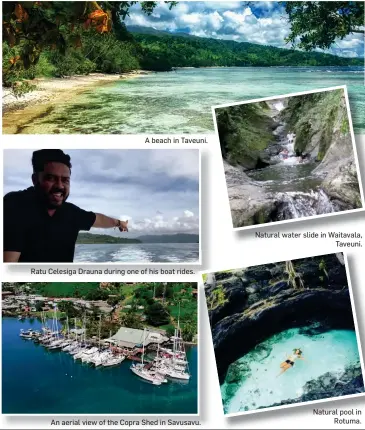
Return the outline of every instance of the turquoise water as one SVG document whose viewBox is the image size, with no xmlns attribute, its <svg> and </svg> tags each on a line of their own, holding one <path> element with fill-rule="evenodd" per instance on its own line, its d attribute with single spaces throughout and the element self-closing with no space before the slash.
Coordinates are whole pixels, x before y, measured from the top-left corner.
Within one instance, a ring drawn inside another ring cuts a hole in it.
<svg viewBox="0 0 365 430">
<path fill-rule="evenodd" d="M 348 84 L 352 114 L 356 133 L 365 132 L 365 100 L 364 71 L 362 67 L 331 67 L 283 68 L 279 67 L 263 68 L 248 68 L 226 68 L 182 69 L 172 72 L 155 73 L 94 88 L 70 99 L 68 103 L 55 105 L 53 111 L 44 117 L 36 119 L 25 126 L 26 133 L 111 133 L 115 134 L 154 133 L 210 133 L 214 131 L 212 117 L 211 106 L 257 98 Z"/>
<path fill-rule="evenodd" d="M 359 362 L 359 354 L 357 346 L 356 335 L 353 330 L 333 330 L 317 335 L 308 336 L 300 333 L 300 329 L 294 328 L 273 336 L 260 345 L 260 352 L 257 348 L 235 362 L 243 372 L 243 377 L 238 386 L 226 382 L 221 386 L 221 390 L 225 413 L 234 413 L 249 410 L 254 410 L 260 407 L 267 407 L 284 400 L 297 398 L 303 394 L 303 387 L 306 382 L 317 378 L 327 372 L 343 372 L 346 366 Z M 301 348 L 305 360 L 297 360 L 292 368 L 279 376 L 281 363 L 286 360 L 288 354 L 291 354 L 294 348 Z"/>
<path fill-rule="evenodd" d="M 32 325 L 29 320 L 21 322 L 14 318 L 3 318 L 2 323 L 2 412 L 8 414 L 54 414 L 58 413 L 69 414 L 171 414 L 197 414 L 197 347 L 192 347 L 187 350 L 189 365 L 192 376 L 188 384 L 173 382 L 159 386 L 154 386 L 138 379 L 129 369 L 131 361 L 126 360 L 118 367 L 97 369 L 73 360 L 72 356 L 64 352 L 51 352 L 31 341 L 20 339 L 19 334 L 20 329 L 40 329 L 40 322 L 35 319 Z"/>
</svg>

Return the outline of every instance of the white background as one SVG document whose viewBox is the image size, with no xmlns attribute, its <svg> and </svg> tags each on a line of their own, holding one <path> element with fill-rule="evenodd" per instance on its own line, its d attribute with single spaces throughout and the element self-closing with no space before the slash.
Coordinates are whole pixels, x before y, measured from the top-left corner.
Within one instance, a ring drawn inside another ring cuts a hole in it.
<svg viewBox="0 0 365 430">
<path fill-rule="evenodd" d="M 214 135 L 207 135 L 208 144 L 196 145 L 175 145 L 181 148 L 200 147 L 202 156 L 201 193 L 201 222 L 202 264 L 200 268 L 195 266 L 196 275 L 185 277 L 180 276 L 128 277 L 84 276 L 70 277 L 30 276 L 28 267 L 1 267 L 1 281 L 38 281 L 42 280 L 63 281 L 107 281 L 171 280 L 202 281 L 198 271 L 207 272 L 263 264 L 271 262 L 300 258 L 347 250 L 336 248 L 335 239 L 299 240 L 255 239 L 257 229 L 233 232 L 219 144 Z M 263 412 L 232 418 L 224 418 L 211 338 L 202 283 L 200 286 L 200 326 L 199 341 L 200 363 L 200 417 L 194 417 L 161 417 L 166 420 L 170 418 L 177 420 L 200 420 L 200 428 L 263 428 L 268 429 L 317 428 L 365 428 L 365 397 L 322 403 L 311 406 L 301 406 L 269 412 Z M 72 148 L 152 148 L 144 143 L 145 136 L 23 136 L 6 136 L 4 147 L 11 148 L 35 148 L 58 147 L 63 149 Z M 260 231 L 275 232 L 324 232 L 333 231 L 352 232 L 356 231 L 365 235 L 365 212 L 360 212 L 275 226 L 260 227 Z M 365 305 L 364 278 L 365 256 L 364 248 L 354 248 L 347 251 L 360 335 L 364 347 Z M 334 425 L 332 416 L 313 416 L 313 406 L 326 409 L 355 408 L 362 410 L 362 426 Z M 50 425 L 52 417 L 9 417 L 1 416 L 1 428 L 59 428 Z M 364 172 L 365 158 L 365 137 L 356 138 L 361 172 Z M 93 428 L 82 426 L 65 426 L 64 428 Z M 63 416 L 55 419 L 63 420 L 77 418 Z M 107 416 L 98 416 L 90 419 L 104 420 Z M 141 421 L 143 417 L 124 417 Z M 161 145 L 160 148 L 171 148 L 172 145 Z M 128 428 L 128 426 L 108 427 L 111 428 Z M 142 428 L 158 428 L 154 426 L 145 426 Z M 27 391 L 26 380 L 23 387 Z M 122 417 L 109 417 L 118 420 Z M 180 424 L 175 428 L 183 428 Z M 154 421 L 158 417 L 151 417 Z"/>
</svg>

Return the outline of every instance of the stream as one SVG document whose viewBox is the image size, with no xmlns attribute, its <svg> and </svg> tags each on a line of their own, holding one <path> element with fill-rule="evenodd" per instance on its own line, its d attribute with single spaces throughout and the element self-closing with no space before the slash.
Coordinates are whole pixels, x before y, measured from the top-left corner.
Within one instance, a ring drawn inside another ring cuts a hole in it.
<svg viewBox="0 0 365 430">
<path fill-rule="evenodd" d="M 319 165 L 312 159 L 308 159 L 296 156 L 294 149 L 295 143 L 295 136 L 292 132 L 286 133 L 286 124 L 278 119 L 279 112 L 285 108 L 282 102 L 277 102 L 272 107 L 272 117 L 277 118 L 278 124 L 277 128 L 273 132 L 273 143 L 266 149 L 270 155 L 269 159 L 270 165 L 259 169 L 247 171 L 247 175 L 259 185 L 263 187 L 267 192 L 275 194 L 277 199 L 282 203 L 279 208 L 274 221 L 305 217 L 335 212 L 338 210 L 320 186 L 323 180 L 320 176 L 313 174 L 313 170 Z"/>
</svg>

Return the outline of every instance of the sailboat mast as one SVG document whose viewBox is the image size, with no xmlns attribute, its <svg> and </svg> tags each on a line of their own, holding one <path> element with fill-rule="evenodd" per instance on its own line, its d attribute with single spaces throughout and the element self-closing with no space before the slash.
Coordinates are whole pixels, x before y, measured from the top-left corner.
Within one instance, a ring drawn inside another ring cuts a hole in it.
<svg viewBox="0 0 365 430">
<path fill-rule="evenodd" d="M 99 349 L 100 351 L 101 343 L 101 317 L 102 317 L 100 313 L 99 318 Z"/>
<path fill-rule="evenodd" d="M 142 360 L 142 366 L 144 363 L 144 353 L 145 337 L 145 333 L 146 329 L 144 327 L 143 340 L 143 345 Z"/>
</svg>

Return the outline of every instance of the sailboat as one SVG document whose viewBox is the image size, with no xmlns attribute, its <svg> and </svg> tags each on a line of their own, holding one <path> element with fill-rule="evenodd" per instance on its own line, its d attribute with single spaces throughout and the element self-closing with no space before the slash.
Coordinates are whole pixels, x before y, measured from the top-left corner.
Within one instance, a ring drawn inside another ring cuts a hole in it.
<svg viewBox="0 0 365 430">
<path fill-rule="evenodd" d="M 173 349 L 171 355 L 170 353 L 171 358 L 160 358 L 157 352 L 157 361 L 156 368 L 158 373 L 171 379 L 179 380 L 184 381 L 189 381 L 191 376 L 189 372 L 188 362 L 186 359 L 186 354 L 183 339 L 181 334 L 181 330 L 179 322 L 180 312 L 180 303 L 179 306 L 179 312 L 178 323 L 177 327 L 174 332 L 173 343 Z"/>
<path fill-rule="evenodd" d="M 146 368 L 145 369 L 144 361 L 145 339 L 145 333 L 146 329 L 144 327 L 143 344 L 142 359 L 141 363 L 136 364 L 134 363 L 131 365 L 130 370 L 139 377 L 144 380 L 155 385 L 160 385 L 163 383 L 167 382 L 163 375 L 160 374 L 152 371 Z"/>
</svg>

